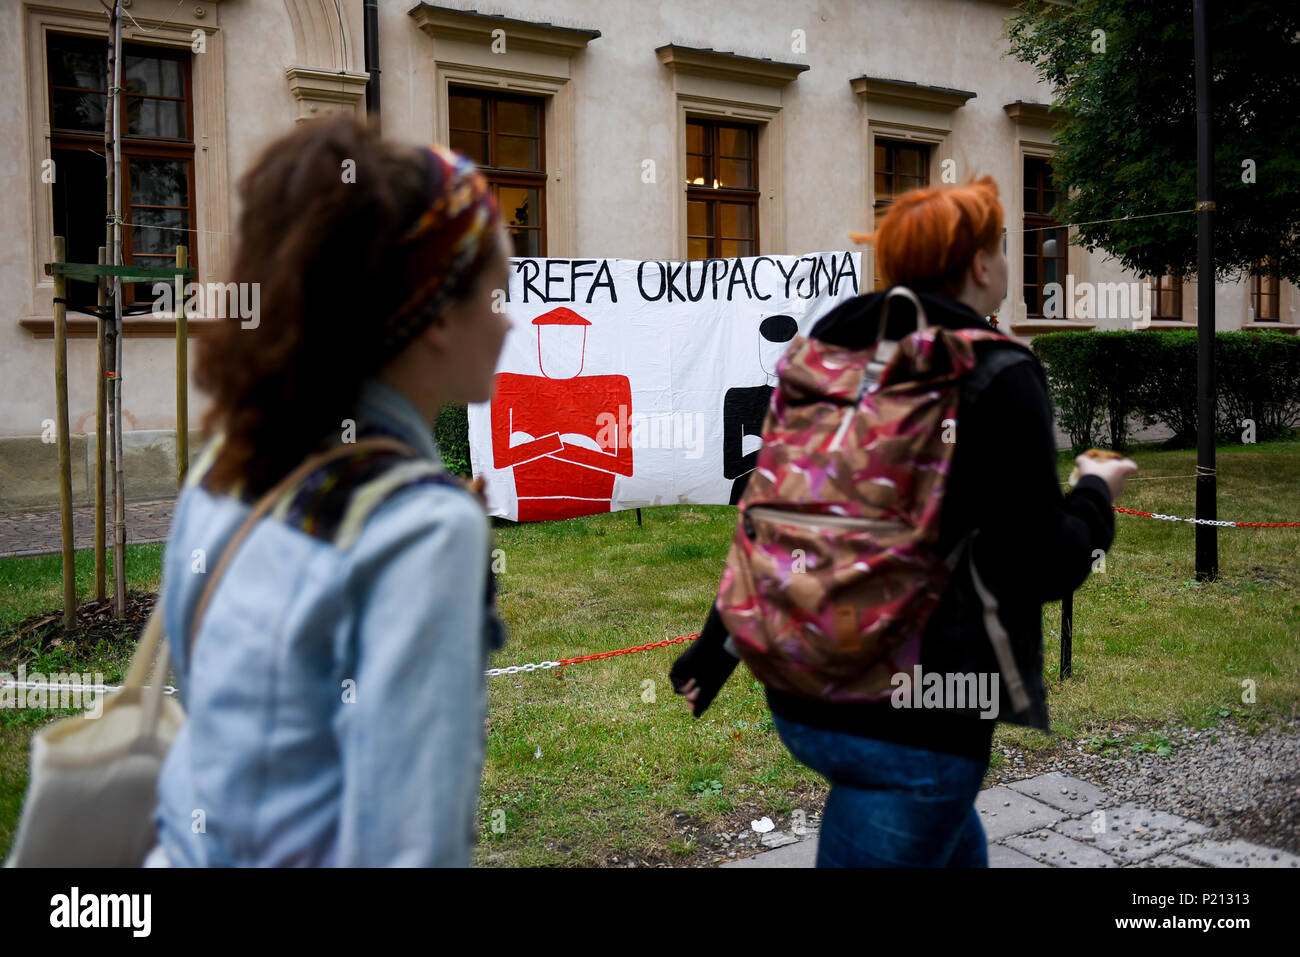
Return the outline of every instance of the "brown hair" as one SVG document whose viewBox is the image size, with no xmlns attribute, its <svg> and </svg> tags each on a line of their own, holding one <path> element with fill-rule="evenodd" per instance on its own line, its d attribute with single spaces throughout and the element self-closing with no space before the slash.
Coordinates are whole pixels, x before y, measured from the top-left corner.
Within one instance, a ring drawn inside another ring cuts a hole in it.
<svg viewBox="0 0 1300 957">
<path fill-rule="evenodd" d="M 239 182 L 242 209 L 231 281 L 259 284 L 258 324 L 244 329 L 238 317 L 226 320 L 200 346 L 194 382 L 214 400 L 201 425 L 208 436 L 221 429 L 226 435 L 206 483 L 215 493 L 239 491 L 246 497 L 261 495 L 332 434 L 337 434 L 355 406 L 362 383 L 389 358 L 380 350 L 385 320 L 412 292 L 393 250 L 397 240 L 428 206 L 427 167 L 422 148 L 382 140 L 375 125 L 344 113 L 304 123 L 267 146 Z M 487 260 L 483 256 L 464 272 L 451 298 L 469 296 Z"/>
<path fill-rule="evenodd" d="M 856 242 L 869 242 L 875 245 L 877 270 L 886 285 L 904 285 L 916 291 L 954 297 L 960 292 L 967 269 L 978 251 L 991 249 L 1001 237 L 1003 214 L 996 183 L 990 175 L 960 187 L 918 189 L 902 194 L 892 203 L 875 232 L 870 234 L 849 233 Z"/>
</svg>

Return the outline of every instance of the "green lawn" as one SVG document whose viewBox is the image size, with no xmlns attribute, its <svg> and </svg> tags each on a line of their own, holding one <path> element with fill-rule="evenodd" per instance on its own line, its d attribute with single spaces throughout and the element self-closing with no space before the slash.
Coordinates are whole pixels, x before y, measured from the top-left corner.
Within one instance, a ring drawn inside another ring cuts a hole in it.
<svg viewBox="0 0 1300 957">
<path fill-rule="evenodd" d="M 598 865 L 614 858 L 691 863 L 704 853 L 688 836 L 695 829 L 738 829 L 764 813 L 785 828 L 794 809 L 816 807 L 825 790 L 818 777 L 792 761 L 773 731 L 760 688 L 741 667 L 703 719 L 692 719 L 672 691 L 666 672 L 682 644 L 607 660 L 489 679 L 489 735 L 481 804 L 480 865 Z M 1094 574 L 1075 596 L 1074 676 L 1062 686 L 1056 681 L 1059 605 L 1045 608 L 1046 658 L 1055 737 L 1000 725 L 997 740 L 1033 748 L 1059 747 L 1063 739 L 1113 739 L 1114 728 L 1149 728 L 1171 720 L 1206 726 L 1233 717 L 1259 724 L 1292 710 L 1300 697 L 1300 529 L 1220 529 L 1220 581 L 1194 582 L 1193 526 L 1118 514 L 1116 540 L 1102 573 Z M 501 612 L 512 634 L 494 667 L 571 657 L 661 640 L 698 631 L 713 596 L 734 524 L 734 508 L 678 506 L 646 510 L 641 528 L 632 512 L 495 530 L 506 568 L 500 576 Z M 1290 521 L 1300 512 L 1300 441 L 1219 449 L 1219 517 L 1232 520 Z M 1194 515 L 1194 452 L 1136 451 L 1142 471 L 1119 505 L 1183 516 Z M 0 560 L 0 638 L 25 616 L 60 607 L 59 559 L 52 557 Z M 25 782 L 27 738 L 49 712 L 0 712 L 0 849 L 8 846 Z M 131 589 L 157 589 L 161 547 L 130 548 Z M 111 644 L 65 665 L 120 678 L 126 652 Z M 81 595 L 89 591 L 90 553 L 77 555 Z M 1242 704 L 1242 681 L 1255 684 L 1255 704 Z M 1059 474 L 1067 475 L 1073 459 L 1062 453 Z M 46 668 L 58 650 L 40 649 Z"/>
</svg>

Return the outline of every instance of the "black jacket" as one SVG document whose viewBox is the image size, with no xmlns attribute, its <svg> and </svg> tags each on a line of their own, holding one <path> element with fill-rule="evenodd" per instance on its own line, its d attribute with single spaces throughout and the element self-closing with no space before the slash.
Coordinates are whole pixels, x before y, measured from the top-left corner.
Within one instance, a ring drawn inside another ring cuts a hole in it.
<svg viewBox="0 0 1300 957">
<path fill-rule="evenodd" d="M 1040 362 L 1001 343 L 978 343 L 976 369 L 963 386 L 958 415 L 956 444 L 941 516 L 939 552 L 945 555 L 972 530 L 979 530 L 972 547 L 981 578 L 996 597 L 1030 701 L 1029 708 L 1013 715 L 1004 684 L 999 691 L 999 720 L 1049 730 L 1043 673 L 1042 604 L 1068 595 L 1084 582 L 1099 551 L 1110 549 L 1115 523 L 1108 485 L 1096 476 L 1085 477 L 1065 496 L 1057 476 L 1052 409 Z M 967 712 L 896 708 L 888 701 L 872 704 L 833 704 L 768 689 L 767 699 L 772 712 L 796 722 L 987 761 L 995 721 Z M 926 627 L 921 646 L 922 673 L 998 673 L 998 667 L 983 625 L 983 608 L 964 560 L 958 565 Z M 830 310 L 811 330 L 812 337 L 851 347 L 865 347 L 874 338 L 884 293 L 876 292 L 854 298 Z M 709 677 L 731 669 L 736 660 L 721 650 L 727 636 L 715 609 L 693 647 L 673 667 L 675 688 L 694 675 L 711 700 Z M 943 297 L 920 295 L 929 322 L 951 328 L 991 328 L 967 305 Z M 916 327 L 908 301 L 896 297 L 891 304 L 887 335 L 898 340 Z"/>
</svg>

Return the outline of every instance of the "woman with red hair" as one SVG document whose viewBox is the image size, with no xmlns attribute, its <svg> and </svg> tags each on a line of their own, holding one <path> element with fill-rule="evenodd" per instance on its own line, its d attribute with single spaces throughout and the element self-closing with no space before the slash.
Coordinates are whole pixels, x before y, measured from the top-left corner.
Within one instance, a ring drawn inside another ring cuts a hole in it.
<svg viewBox="0 0 1300 957">
<path fill-rule="evenodd" d="M 993 595 L 1030 703 L 1015 713 L 1004 707 L 996 716 L 1009 723 L 1049 730 L 1043 679 L 1041 605 L 1067 596 L 1085 580 L 1096 556 L 1111 547 L 1115 527 L 1111 505 L 1138 467 L 1129 459 L 1104 461 L 1078 456 L 1079 482 L 1065 497 L 1058 482 L 1052 412 L 1043 369 L 1031 353 L 996 340 L 975 342 L 976 366 L 963 381 L 958 416 L 960 423 L 941 512 L 937 554 L 947 555 L 971 533 L 978 533 L 977 572 Z M 767 698 L 779 735 L 796 758 L 831 783 L 819 837 L 818 866 L 983 867 L 988 863 L 986 839 L 974 802 L 987 770 L 995 721 L 966 708 L 898 708 L 893 702 L 843 703 L 800 696 L 768 687 Z M 986 319 L 1007 296 L 1007 262 L 1002 246 L 1003 214 L 994 180 L 989 176 L 961 187 L 922 189 L 897 198 L 873 235 L 849 234 L 875 245 L 876 268 L 888 287 L 906 286 L 916 293 L 930 324 L 953 329 L 991 329 Z M 965 561 L 953 572 L 924 628 L 920 648 L 921 673 L 999 676 L 999 663 L 984 629 L 985 608 Z M 715 607 L 700 637 L 673 666 L 672 681 L 697 716 L 707 707 L 739 660 Z M 811 330 L 812 338 L 850 349 L 865 349 L 875 341 L 886 291 L 858 296 L 831 309 Z M 887 314 L 885 339 L 898 341 L 917 329 L 913 309 L 901 295 Z"/>
</svg>

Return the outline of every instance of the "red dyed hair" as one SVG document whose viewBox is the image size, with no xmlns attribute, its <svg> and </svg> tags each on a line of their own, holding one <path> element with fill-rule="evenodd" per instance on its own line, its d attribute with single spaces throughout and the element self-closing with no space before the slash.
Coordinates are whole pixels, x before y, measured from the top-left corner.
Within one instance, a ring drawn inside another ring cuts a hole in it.
<svg viewBox="0 0 1300 957">
<path fill-rule="evenodd" d="M 1003 216 L 996 183 L 990 175 L 959 187 L 927 188 L 907 192 L 895 199 L 874 234 L 849 233 L 854 242 L 874 244 L 876 269 L 887 286 L 904 285 L 917 291 L 954 297 L 960 292 L 967 269 L 977 252 L 991 250 L 1001 239 Z"/>
</svg>

